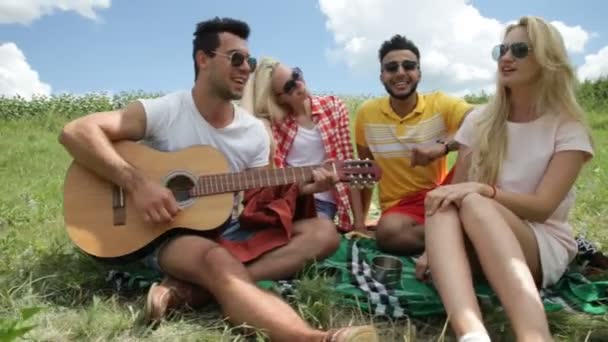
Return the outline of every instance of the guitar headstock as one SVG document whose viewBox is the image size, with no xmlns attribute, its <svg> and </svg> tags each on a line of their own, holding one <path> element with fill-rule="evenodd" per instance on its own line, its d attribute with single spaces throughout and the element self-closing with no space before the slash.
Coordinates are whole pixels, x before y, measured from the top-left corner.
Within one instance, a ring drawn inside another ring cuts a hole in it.
<svg viewBox="0 0 608 342">
<path fill-rule="evenodd" d="M 344 182 L 348 183 L 352 186 L 362 188 L 366 187 L 370 188 L 381 178 L 381 170 L 374 160 L 358 160 L 354 159 L 350 160 L 334 161 L 330 163 L 335 169 L 335 171 L 339 178 L 340 182 Z"/>
</svg>

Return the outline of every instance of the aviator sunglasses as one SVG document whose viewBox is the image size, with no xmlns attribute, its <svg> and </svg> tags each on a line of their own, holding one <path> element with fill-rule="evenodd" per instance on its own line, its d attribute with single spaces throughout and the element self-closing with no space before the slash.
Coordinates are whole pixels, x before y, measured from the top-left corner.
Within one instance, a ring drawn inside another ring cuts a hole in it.
<svg viewBox="0 0 608 342">
<path fill-rule="evenodd" d="M 495 61 L 497 61 L 501 58 L 510 50 L 513 56 L 518 59 L 522 59 L 528 56 L 532 48 L 527 43 L 523 42 L 518 42 L 510 44 L 500 44 L 496 46 L 492 49 L 492 56 Z"/>
<path fill-rule="evenodd" d="M 409 60 L 404 60 L 400 63 L 396 61 L 394 61 L 388 62 L 383 65 L 383 67 L 385 71 L 390 73 L 394 73 L 398 71 L 400 64 L 404 70 L 405 71 L 411 71 L 416 69 L 418 65 L 419 64 L 415 61 Z"/>
<path fill-rule="evenodd" d="M 285 83 L 282 88 L 283 92 L 276 95 L 289 94 L 294 90 L 296 89 L 297 85 L 297 81 L 303 80 L 303 73 L 301 69 L 295 66 L 292 70 L 291 78 L 287 81 Z"/>
<path fill-rule="evenodd" d="M 229 59 L 232 67 L 240 67 L 246 60 L 250 68 L 250 72 L 254 72 L 257 65 L 257 61 L 255 57 L 249 56 L 237 51 L 227 54 L 222 53 L 215 51 L 212 53 L 214 54 L 225 57 Z"/>
</svg>

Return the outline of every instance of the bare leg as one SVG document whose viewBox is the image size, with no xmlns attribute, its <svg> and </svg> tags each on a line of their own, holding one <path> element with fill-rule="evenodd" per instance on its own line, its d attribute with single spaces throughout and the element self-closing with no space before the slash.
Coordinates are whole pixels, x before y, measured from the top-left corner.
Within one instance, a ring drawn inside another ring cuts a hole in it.
<svg viewBox="0 0 608 342">
<path fill-rule="evenodd" d="M 450 206 L 448 210 L 440 212 L 426 218 L 426 251 L 433 281 L 441 297 L 452 327 L 456 335 L 460 336 L 470 332 L 487 332 L 483 324 L 481 312 L 474 292 L 471 268 L 465 245 L 465 237 L 456 207 Z"/>
<path fill-rule="evenodd" d="M 247 268 L 251 276 L 255 281 L 264 280 L 274 280 L 285 279 L 291 277 L 301 270 L 308 263 L 314 260 L 321 260 L 331 255 L 337 250 L 340 240 L 335 225 L 327 219 L 315 218 L 297 221 L 293 224 L 294 235 L 287 245 L 278 248 L 263 255 L 258 259 L 249 264 Z"/>
<path fill-rule="evenodd" d="M 323 339 L 326 333 L 311 328 L 296 313 L 289 305 L 270 293 L 258 288 L 244 266 L 227 251 L 211 241 L 196 236 L 183 236 L 170 241 L 163 249 L 159 257 L 160 264 L 167 273 L 174 277 L 196 285 L 209 291 L 219 303 L 224 313 L 233 324 L 248 324 L 266 332 L 273 341 L 319 341 Z"/>
<path fill-rule="evenodd" d="M 518 341 L 547 341 L 551 339 L 545 312 L 538 292 L 537 285 L 542 280 L 542 271 L 537 243 L 532 229 L 514 214 L 503 206 L 494 201 L 477 194 L 473 194 L 466 197 L 462 202 L 460 216 L 465 232 L 471 241 L 478 255 L 484 274 L 496 292 L 503 305 L 516 333 Z"/>
<path fill-rule="evenodd" d="M 408 255 L 419 254 L 423 252 L 425 244 L 424 240 L 425 230 L 423 225 L 419 225 L 414 219 L 406 215 L 394 213 L 392 214 L 383 215 L 379 221 L 376 228 L 376 238 L 380 250 L 390 253 L 400 255 Z"/>
<path fill-rule="evenodd" d="M 294 222 L 294 235 L 287 245 L 267 253 L 247 266 L 248 270 L 254 281 L 265 280 L 274 280 L 285 279 L 292 276 L 303 268 L 310 261 L 323 259 L 335 252 L 339 244 L 339 236 L 333 223 L 326 219 L 313 218 Z M 186 305 L 197 308 L 206 304 L 213 298 L 207 290 L 185 281 L 166 276 L 160 286 L 154 289 L 157 293 L 152 296 L 163 298 L 157 299 L 157 306 L 170 309 Z M 161 309 L 159 315 L 163 316 L 165 309 Z M 169 291 L 173 291 L 168 295 L 163 294 Z"/>
</svg>

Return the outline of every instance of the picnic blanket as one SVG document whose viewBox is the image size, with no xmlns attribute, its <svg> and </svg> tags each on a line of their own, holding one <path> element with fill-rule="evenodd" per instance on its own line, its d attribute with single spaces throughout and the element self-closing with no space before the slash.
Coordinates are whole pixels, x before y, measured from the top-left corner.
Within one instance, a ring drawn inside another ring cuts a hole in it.
<svg viewBox="0 0 608 342">
<path fill-rule="evenodd" d="M 432 285 L 418 281 L 415 277 L 415 260 L 410 257 L 400 257 L 403 264 L 401 280 L 401 285 L 395 288 L 389 288 L 371 277 L 371 261 L 374 256 L 381 254 L 377 248 L 375 240 L 359 238 L 343 238 L 337 252 L 329 258 L 317 264 L 319 271 L 330 271 L 333 276 L 334 283 L 332 287 L 343 304 L 356 306 L 377 316 L 387 316 L 398 318 L 408 316 L 425 316 L 445 313 L 438 293 Z M 557 284 L 540 292 L 546 311 L 555 311 L 564 310 L 584 312 L 591 314 L 603 314 L 608 312 L 608 281 L 590 281 L 573 265 L 572 269 L 565 273 Z M 475 285 L 476 294 L 481 303 L 500 307 L 499 301 L 487 283 L 481 282 Z M 274 284 L 280 293 L 282 287 L 286 287 L 285 281 Z"/>
<path fill-rule="evenodd" d="M 373 239 L 355 237 L 349 238 L 343 236 L 338 250 L 330 257 L 316 264 L 317 271 L 330 276 L 331 288 L 338 303 L 343 305 L 357 307 L 376 316 L 387 316 L 393 318 L 400 318 L 408 316 L 417 317 L 444 314 L 445 312 L 439 295 L 433 285 L 418 281 L 414 276 L 415 262 L 412 257 L 400 257 L 403 264 L 400 287 L 390 288 L 372 278 L 370 265 L 373 257 L 380 253 Z M 583 239 L 579 239 L 579 256 L 560 280 L 554 286 L 541 290 L 541 296 L 546 311 L 550 312 L 563 310 L 581 312 L 597 315 L 602 315 L 608 312 L 608 276 L 601 280 L 591 280 L 581 273 L 591 255 L 597 255 L 592 246 Z M 112 270 L 108 274 L 107 279 L 117 291 L 147 288 L 152 282 L 161 280 L 159 275 L 146 271 L 128 272 Z M 299 279 L 283 281 L 267 281 L 257 282 L 260 287 L 273 290 L 287 299 L 292 298 L 297 290 Z M 490 287 L 485 283 L 477 283 L 475 287 L 476 294 L 482 305 L 487 305 L 500 307 L 500 303 Z"/>
</svg>

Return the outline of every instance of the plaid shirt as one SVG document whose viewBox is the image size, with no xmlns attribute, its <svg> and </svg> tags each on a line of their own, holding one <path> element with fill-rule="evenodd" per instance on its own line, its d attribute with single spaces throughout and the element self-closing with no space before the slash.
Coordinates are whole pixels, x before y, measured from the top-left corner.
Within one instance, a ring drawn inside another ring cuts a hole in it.
<svg viewBox="0 0 608 342">
<path fill-rule="evenodd" d="M 350 138 L 349 113 L 342 100 L 335 96 L 310 96 L 311 104 L 312 120 L 318 127 L 322 138 L 326 159 L 339 160 L 353 159 L 353 149 Z M 297 133 L 298 126 L 293 116 L 287 115 L 283 121 L 273 126 L 273 133 L 276 145 L 274 156 L 275 167 L 285 167 L 285 160 Z M 349 231 L 353 229 L 350 217 L 350 211 L 349 188 L 342 183 L 338 183 L 332 192 L 336 201 L 338 225 L 339 231 Z"/>
</svg>

